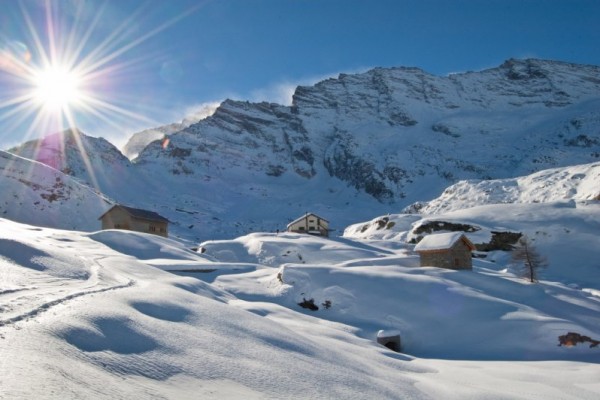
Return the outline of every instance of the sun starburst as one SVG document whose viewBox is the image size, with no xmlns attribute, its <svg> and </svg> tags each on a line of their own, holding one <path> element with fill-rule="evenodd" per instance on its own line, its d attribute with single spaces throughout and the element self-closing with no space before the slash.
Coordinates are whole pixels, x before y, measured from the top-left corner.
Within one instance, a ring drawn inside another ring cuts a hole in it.
<svg viewBox="0 0 600 400">
<path fill-rule="evenodd" d="M 109 1 L 102 4 L 92 2 L 62 2 L 46 0 L 28 8 L 20 1 L 20 16 L 24 30 L 19 36 L 20 41 L 0 34 L 0 119 L 9 130 L 24 131 L 22 141 L 82 126 L 80 122 L 107 127 L 122 133 L 125 124 L 140 124 L 155 125 L 151 112 L 139 113 L 131 110 L 141 109 L 139 100 L 128 96 L 120 87 L 122 83 L 135 80 L 136 76 L 127 73 L 143 64 L 142 56 L 128 55 L 132 50 L 198 9 L 202 2 L 161 23 L 148 23 L 152 28 L 147 31 L 130 29 L 134 26 L 142 26 L 149 7 L 147 3 L 128 15 L 120 24 L 115 25 L 113 20 L 110 30 L 100 29 Z M 91 167 L 83 145 L 78 141 L 79 149 L 86 160 L 86 166 Z"/>
<path fill-rule="evenodd" d="M 81 78 L 77 72 L 69 69 L 61 65 L 52 65 L 47 68 L 35 72 L 31 79 L 34 86 L 33 96 L 35 101 L 48 112 L 53 113 L 59 112 L 68 113 L 70 107 L 76 107 L 82 99 L 80 90 L 81 84 Z"/>
<path fill-rule="evenodd" d="M 101 6 L 84 1 L 68 3 L 44 0 L 34 14 L 23 3 L 19 3 L 24 27 L 28 40 L 21 41 L 0 36 L 0 85 L 5 83 L 9 90 L 3 90 L 0 94 L 0 120 L 6 121 L 11 129 L 20 130 L 27 126 L 24 139 L 42 136 L 46 134 L 78 126 L 80 121 L 94 119 L 117 129 L 123 127 L 116 124 L 126 119 L 148 124 L 157 123 L 148 117 L 151 113 L 138 113 L 130 110 L 139 107 L 139 102 L 126 97 L 115 82 L 127 75 L 127 71 L 142 64 L 143 60 L 126 54 L 140 45 L 198 9 L 199 4 L 164 22 L 153 25 L 147 32 L 131 30 L 131 26 L 143 26 L 143 16 L 148 10 L 147 4 L 134 11 L 118 25 L 114 25 L 109 34 L 105 31 L 97 32 L 104 18 L 108 2 Z M 135 76 L 130 76 L 128 80 L 135 80 Z M 71 9 L 66 12 L 67 3 Z"/>
</svg>

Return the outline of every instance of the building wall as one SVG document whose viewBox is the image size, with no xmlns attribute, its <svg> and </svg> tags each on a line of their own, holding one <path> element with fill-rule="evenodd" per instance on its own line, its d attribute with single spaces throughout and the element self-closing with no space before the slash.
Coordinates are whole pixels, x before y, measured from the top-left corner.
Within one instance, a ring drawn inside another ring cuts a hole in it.
<svg viewBox="0 0 600 400">
<path fill-rule="evenodd" d="M 120 229 L 131 230 L 131 219 L 130 215 L 121 208 L 115 207 L 108 212 L 102 216 L 102 229 Z"/>
<path fill-rule="evenodd" d="M 288 228 L 288 232 L 303 233 L 307 233 L 313 231 L 319 231 L 322 236 L 328 236 L 328 223 L 324 220 L 313 215 L 310 214 L 292 224 Z"/>
<path fill-rule="evenodd" d="M 154 234 L 166 237 L 168 236 L 167 223 L 162 222 L 158 221 L 152 221 L 132 218 L 131 221 L 131 230 L 141 232 Z"/>
<path fill-rule="evenodd" d="M 153 234 L 168 237 L 168 225 L 166 222 L 154 221 L 132 218 L 127 212 L 120 208 L 116 207 L 111 210 L 102 217 L 102 229 L 121 229 Z"/>
<path fill-rule="evenodd" d="M 420 252 L 420 266 L 430 266 L 451 269 L 472 269 L 472 257 L 470 248 L 461 240 L 455 244 L 452 248 L 447 250 L 430 251 Z"/>
</svg>

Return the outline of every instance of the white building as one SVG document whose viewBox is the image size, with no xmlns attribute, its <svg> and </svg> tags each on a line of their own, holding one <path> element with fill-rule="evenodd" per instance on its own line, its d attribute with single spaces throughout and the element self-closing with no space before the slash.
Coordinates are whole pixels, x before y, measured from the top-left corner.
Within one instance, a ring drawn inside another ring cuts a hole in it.
<svg viewBox="0 0 600 400">
<path fill-rule="evenodd" d="M 287 226 L 287 231 L 297 233 L 304 233 L 328 237 L 329 233 L 329 222 L 325 219 L 324 219 L 313 213 L 308 213 L 303 216 L 291 222 Z"/>
</svg>

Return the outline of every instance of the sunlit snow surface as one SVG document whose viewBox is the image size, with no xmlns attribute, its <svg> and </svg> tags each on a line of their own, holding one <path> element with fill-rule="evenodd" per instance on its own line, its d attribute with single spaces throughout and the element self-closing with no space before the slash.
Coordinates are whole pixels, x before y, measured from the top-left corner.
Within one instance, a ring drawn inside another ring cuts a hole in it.
<svg viewBox="0 0 600 400">
<path fill-rule="evenodd" d="M 525 398 L 596 399 L 600 394 L 600 349 L 586 346 L 558 347 L 558 336 L 572 331 L 600 339 L 600 281 L 598 277 L 599 239 L 591 232 L 600 225 L 598 204 L 486 206 L 447 214 L 448 218 L 476 223 L 488 230 L 499 225 L 531 234 L 551 265 L 538 284 L 530 284 L 506 271 L 506 255 L 496 251 L 487 260 L 475 259 L 473 271 L 453 271 L 418 267 L 418 257 L 404 240 L 421 217 L 394 215 L 395 227 L 384 231 L 347 229 L 345 237 L 328 239 L 293 234 L 255 233 L 235 239 L 201 243 L 198 253 L 175 241 L 150 235 L 120 231 L 86 233 L 39 228 L 0 219 L 0 398 L 163 398 L 178 399 L 215 398 L 271 399 L 324 398 Z M 395 353 L 375 343 L 378 330 L 400 330 L 404 353 Z M 302 309 L 297 303 L 312 299 L 319 310 Z"/>
</svg>

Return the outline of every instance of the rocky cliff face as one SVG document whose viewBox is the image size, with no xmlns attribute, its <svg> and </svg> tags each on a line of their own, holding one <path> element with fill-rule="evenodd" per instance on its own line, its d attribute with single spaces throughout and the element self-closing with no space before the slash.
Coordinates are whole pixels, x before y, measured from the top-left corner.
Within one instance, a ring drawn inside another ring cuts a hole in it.
<svg viewBox="0 0 600 400">
<path fill-rule="evenodd" d="M 509 60 L 499 67 L 485 71 L 437 77 L 415 68 L 378 68 L 362 74 L 340 76 L 309 87 L 297 87 L 291 108 L 274 104 L 225 101 L 214 115 L 170 136 L 172 146 L 166 153 L 156 144 L 141 152 L 138 163 L 159 163 L 166 156 L 177 160 L 173 174 L 194 174 L 199 166 L 217 162 L 222 169 L 242 168 L 272 176 L 291 174 L 308 180 L 323 174 L 370 195 L 379 202 L 395 204 L 414 192 L 414 187 L 424 180 L 438 190 L 458 179 L 507 177 L 551 167 L 592 161 L 600 155 L 600 114 L 595 110 L 600 101 L 600 68 L 539 60 Z"/>
<path fill-rule="evenodd" d="M 510 60 L 496 68 L 441 77 L 432 75 L 416 68 L 377 68 L 361 74 L 342 75 L 310 86 L 297 88 L 291 106 L 226 100 L 209 117 L 170 133 L 168 147 L 161 140 L 149 143 L 131 164 L 98 142 L 87 151 L 94 176 L 110 176 L 99 183 L 100 189 L 119 201 L 161 212 L 171 219 L 176 233 L 194 239 L 228 237 L 254 230 L 284 229 L 286 223 L 307 211 L 321 213 L 340 229 L 346 224 L 380 214 L 397 211 L 416 201 L 432 199 L 457 180 L 472 179 L 509 178 L 549 168 L 594 162 L 600 155 L 600 67 L 540 60 Z M 61 168 L 86 181 L 91 177 L 85 161 L 66 161 Z M 119 186 L 113 183 L 119 175 Z"/>
</svg>

